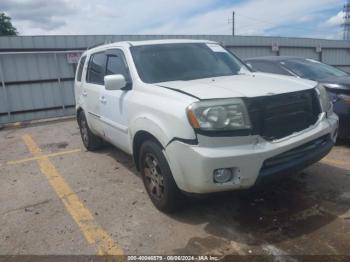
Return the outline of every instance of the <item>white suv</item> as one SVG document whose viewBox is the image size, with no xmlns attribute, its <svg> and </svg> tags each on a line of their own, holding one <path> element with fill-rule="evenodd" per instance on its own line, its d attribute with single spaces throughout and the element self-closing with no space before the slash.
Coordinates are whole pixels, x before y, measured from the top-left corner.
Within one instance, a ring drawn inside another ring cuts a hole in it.
<svg viewBox="0 0 350 262">
<path fill-rule="evenodd" d="M 179 40 L 164 40 L 160 41 L 121 42 L 96 47 L 87 51 L 82 55 L 76 75 L 75 88 L 77 117 L 84 145 L 89 150 L 94 150 L 100 147 L 104 139 L 132 156 L 137 168 L 141 173 L 144 184 L 151 199 L 157 208 L 165 212 L 175 211 L 183 198 L 184 192 L 193 193 L 207 193 L 248 188 L 268 178 L 294 173 L 319 160 L 327 154 L 333 146 L 337 136 L 338 118 L 333 112 L 324 87 L 313 82 L 284 76 L 252 72 L 235 56 L 217 43 L 209 41 Z"/>
</svg>

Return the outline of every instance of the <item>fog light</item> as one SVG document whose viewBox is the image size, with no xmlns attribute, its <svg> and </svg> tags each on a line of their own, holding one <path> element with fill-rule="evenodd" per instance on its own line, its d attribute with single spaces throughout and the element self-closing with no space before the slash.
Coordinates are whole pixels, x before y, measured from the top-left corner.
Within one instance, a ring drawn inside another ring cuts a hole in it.
<svg viewBox="0 0 350 262">
<path fill-rule="evenodd" d="M 214 182 L 217 183 L 224 183 L 230 181 L 232 178 L 232 169 L 228 168 L 223 168 L 225 169 L 218 169 L 214 170 L 214 174 L 213 172 L 214 178 Z"/>
</svg>

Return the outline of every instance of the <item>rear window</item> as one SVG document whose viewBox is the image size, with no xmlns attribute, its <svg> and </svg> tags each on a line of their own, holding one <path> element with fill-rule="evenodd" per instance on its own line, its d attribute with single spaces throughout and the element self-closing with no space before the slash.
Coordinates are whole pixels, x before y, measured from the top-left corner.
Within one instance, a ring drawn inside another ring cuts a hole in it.
<svg viewBox="0 0 350 262">
<path fill-rule="evenodd" d="M 245 62 L 252 67 L 251 68 L 255 71 L 268 73 L 286 75 L 291 75 L 278 64 L 277 64 L 273 62 L 263 61 L 256 61 L 253 60 Z"/>
<path fill-rule="evenodd" d="M 348 74 L 332 66 L 313 60 L 309 59 L 304 59 L 306 60 L 288 60 L 280 63 L 284 66 L 284 67 L 291 71 L 302 78 L 310 79 L 313 80 L 317 81 L 325 79 L 329 77 L 338 77 L 347 76 Z"/>
</svg>

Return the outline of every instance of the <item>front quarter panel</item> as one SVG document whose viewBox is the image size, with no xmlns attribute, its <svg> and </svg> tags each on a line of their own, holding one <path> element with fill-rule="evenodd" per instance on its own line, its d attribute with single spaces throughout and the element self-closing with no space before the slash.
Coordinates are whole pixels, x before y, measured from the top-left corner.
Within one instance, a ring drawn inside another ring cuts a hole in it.
<svg viewBox="0 0 350 262">
<path fill-rule="evenodd" d="M 195 101 L 196 99 L 177 92 L 153 85 L 148 85 L 142 88 L 136 89 L 131 102 L 130 103 L 129 112 L 130 115 L 129 122 L 131 141 L 138 131 L 146 131 L 155 137 L 161 144 L 165 148 L 170 141 L 175 138 L 188 139 L 197 139 L 193 129 L 190 125 L 186 115 L 186 107 Z"/>
</svg>

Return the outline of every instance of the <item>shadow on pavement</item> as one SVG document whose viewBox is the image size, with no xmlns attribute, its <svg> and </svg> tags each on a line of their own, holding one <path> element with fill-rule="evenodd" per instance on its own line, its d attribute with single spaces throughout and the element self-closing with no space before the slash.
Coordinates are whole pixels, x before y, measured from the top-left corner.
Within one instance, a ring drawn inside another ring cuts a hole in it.
<svg viewBox="0 0 350 262">
<path fill-rule="evenodd" d="M 269 243 L 274 244 L 297 238 L 304 238 L 331 223 L 350 209 L 350 178 L 348 170 L 343 169 L 321 163 L 317 163 L 302 173 L 258 188 L 247 190 L 209 195 L 202 198 L 190 198 L 186 207 L 170 217 L 183 223 L 196 225 L 205 224 L 205 230 L 210 236 L 203 238 L 194 237 L 180 249 L 174 250 L 175 254 L 204 253 L 222 246 L 226 245 L 232 241 L 251 246 L 259 246 Z M 111 146 L 109 146 L 97 152 L 113 158 L 135 175 L 139 175 L 130 156 Z M 307 248 L 319 249 L 323 245 L 319 243 L 310 243 L 304 247 L 307 253 Z M 326 232 L 325 235 L 332 234 L 337 232 Z"/>
<path fill-rule="evenodd" d="M 347 170 L 319 163 L 300 174 L 278 181 L 261 188 L 257 188 L 236 192 L 214 195 L 205 199 L 195 201 L 189 208 L 172 216 L 173 218 L 185 223 L 206 224 L 205 231 L 216 238 L 193 239 L 188 242 L 185 248 L 177 251 L 185 254 L 191 250 L 204 251 L 211 248 L 215 242 L 224 240 L 238 242 L 247 245 L 260 246 L 268 243 L 275 244 L 297 238 L 304 238 L 331 223 L 350 209 L 350 177 Z M 308 248 L 322 252 L 322 243 L 305 241 L 305 252 L 307 253 Z M 341 234 L 346 235 L 342 228 L 338 228 L 339 232 L 324 232 L 323 236 L 334 234 Z M 341 246 L 345 243 L 337 243 Z M 350 243 L 347 248 L 349 251 Z"/>
</svg>

